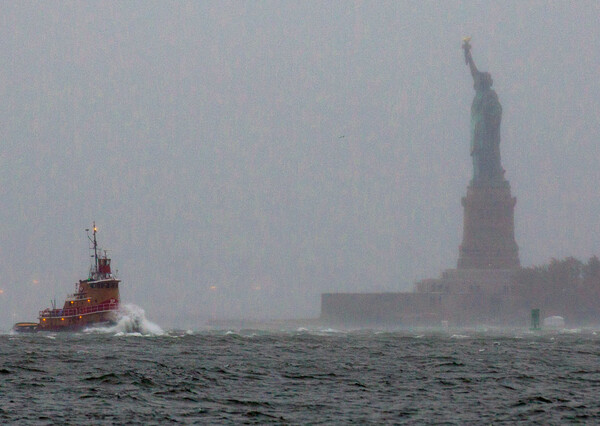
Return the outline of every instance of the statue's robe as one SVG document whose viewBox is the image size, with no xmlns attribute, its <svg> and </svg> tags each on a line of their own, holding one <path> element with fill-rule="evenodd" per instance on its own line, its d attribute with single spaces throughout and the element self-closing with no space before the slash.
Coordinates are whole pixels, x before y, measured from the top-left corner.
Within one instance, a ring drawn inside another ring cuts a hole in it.
<svg viewBox="0 0 600 426">
<path fill-rule="evenodd" d="M 495 91 L 489 87 L 483 87 L 476 79 L 475 86 L 476 92 L 471 109 L 471 154 L 473 157 L 474 172 L 473 177 L 473 183 L 483 183 L 498 184 L 503 181 L 503 170 L 501 166 L 500 151 L 499 147 L 500 141 L 500 127 L 502 112 L 502 108 Z"/>
</svg>

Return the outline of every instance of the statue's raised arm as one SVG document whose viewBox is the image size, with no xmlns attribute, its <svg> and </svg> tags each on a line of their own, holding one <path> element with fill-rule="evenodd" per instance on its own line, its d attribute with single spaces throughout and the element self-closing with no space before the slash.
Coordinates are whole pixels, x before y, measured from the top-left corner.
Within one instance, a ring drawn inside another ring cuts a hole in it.
<svg viewBox="0 0 600 426">
<path fill-rule="evenodd" d="M 477 75 L 478 71 L 478 70 L 473 60 L 471 53 L 471 47 L 470 43 L 471 37 L 467 37 L 463 38 L 463 43 L 462 47 L 464 51 L 465 61 L 465 63 L 469 65 L 472 76 L 475 79 Z"/>
</svg>

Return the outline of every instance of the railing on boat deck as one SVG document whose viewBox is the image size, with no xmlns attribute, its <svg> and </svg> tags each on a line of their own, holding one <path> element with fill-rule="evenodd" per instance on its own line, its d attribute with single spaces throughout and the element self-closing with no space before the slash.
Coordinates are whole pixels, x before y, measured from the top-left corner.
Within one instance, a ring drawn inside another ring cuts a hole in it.
<svg viewBox="0 0 600 426">
<path fill-rule="evenodd" d="M 63 317 L 83 315 L 99 312 L 115 310 L 118 310 L 119 302 L 108 302 L 97 305 L 76 308 L 58 309 L 48 309 L 39 312 L 39 318 L 46 317 L 44 318 L 53 317 Z"/>
</svg>

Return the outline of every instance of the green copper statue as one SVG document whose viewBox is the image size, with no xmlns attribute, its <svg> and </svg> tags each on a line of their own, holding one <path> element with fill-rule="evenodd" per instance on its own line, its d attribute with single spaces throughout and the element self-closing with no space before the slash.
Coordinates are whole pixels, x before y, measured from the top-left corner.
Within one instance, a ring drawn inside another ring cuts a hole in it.
<svg viewBox="0 0 600 426">
<path fill-rule="evenodd" d="M 471 109 L 471 154 L 474 168 L 472 184 L 477 185 L 489 185 L 496 186 L 504 184 L 504 171 L 501 165 L 500 150 L 500 126 L 502 114 L 502 109 L 496 93 L 491 87 L 493 83 L 491 76 L 488 72 L 480 72 L 475 65 L 471 53 L 470 37 L 463 38 L 463 47 L 465 58 L 465 62 L 469 65 L 476 92 Z"/>
</svg>

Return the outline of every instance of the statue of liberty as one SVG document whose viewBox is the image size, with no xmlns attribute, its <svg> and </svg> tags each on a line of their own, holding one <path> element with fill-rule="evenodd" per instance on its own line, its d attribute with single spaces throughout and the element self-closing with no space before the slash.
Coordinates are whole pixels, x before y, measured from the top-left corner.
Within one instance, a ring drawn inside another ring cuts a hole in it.
<svg viewBox="0 0 600 426">
<path fill-rule="evenodd" d="M 502 114 L 502 109 L 496 93 L 491 87 L 493 83 L 491 76 L 488 72 L 480 72 L 474 63 L 471 53 L 470 37 L 463 38 L 463 47 L 465 58 L 465 62 L 469 65 L 476 92 L 471 108 L 471 132 L 470 151 L 473 158 L 473 176 L 472 185 L 487 185 L 498 186 L 504 184 L 504 171 L 501 165 L 500 150 L 500 126 Z"/>
</svg>

